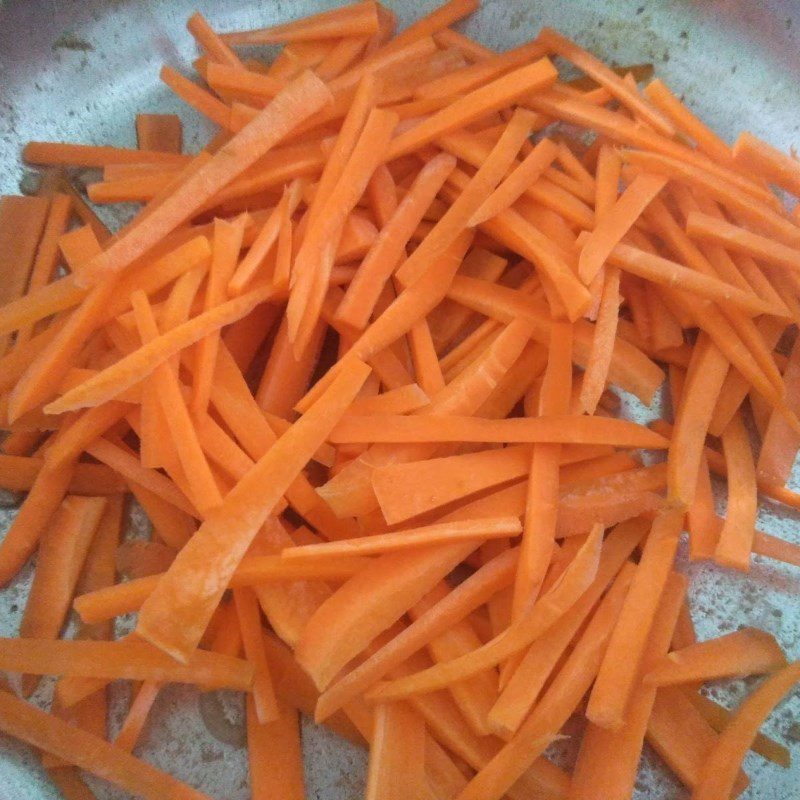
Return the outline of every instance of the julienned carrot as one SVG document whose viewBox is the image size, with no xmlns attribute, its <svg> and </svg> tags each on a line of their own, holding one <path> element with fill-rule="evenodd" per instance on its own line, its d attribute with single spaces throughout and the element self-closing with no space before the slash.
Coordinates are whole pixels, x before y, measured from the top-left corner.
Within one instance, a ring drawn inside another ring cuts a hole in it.
<svg viewBox="0 0 800 800">
<path fill-rule="evenodd" d="M 195 790 L 165 773 L 109 744 L 101 738 L 85 732 L 12 696 L 3 691 L 0 695 L 0 727 L 5 733 L 20 739 L 32 746 L 59 757 L 119 786 L 125 790 L 150 800 L 163 797 L 166 790 L 176 800 L 207 800 L 207 795 Z"/>
<path fill-rule="evenodd" d="M 176 115 L 172 114 L 136 114 L 136 126 L 137 144 L 139 149 L 171 153 L 181 153 L 183 135 L 181 119 Z"/>
<path fill-rule="evenodd" d="M 790 192 L 796 196 L 800 190 L 800 171 L 794 159 L 750 133 L 745 131 L 740 134 L 732 148 L 734 162 L 739 166 L 756 177 L 763 178 Z"/>
<path fill-rule="evenodd" d="M 703 642 L 699 642 L 679 650 L 671 652 L 658 661 L 650 665 L 645 674 L 644 681 L 657 686 L 701 682 L 730 677 L 745 677 L 749 675 L 772 672 L 786 666 L 786 658 L 777 642 L 769 633 L 753 628 L 743 628 L 738 631 Z"/>
<path fill-rule="evenodd" d="M 87 167 L 97 167 L 109 164 L 156 164 L 168 167 L 183 167 L 191 157 L 178 154 L 101 146 L 32 141 L 27 144 L 23 151 L 23 157 L 28 163 L 39 165 L 57 165 Z"/>
<path fill-rule="evenodd" d="M 547 418 L 489 420 L 478 417 L 432 414 L 405 416 L 384 415 L 345 416 L 332 431 L 330 441 L 334 443 L 415 442 L 473 442 L 591 444 L 608 444 L 623 447 L 665 448 L 668 444 L 662 437 L 634 423 L 611 418 L 564 415 Z"/>
<path fill-rule="evenodd" d="M 731 722 L 721 735 L 716 745 L 709 753 L 703 765 L 700 780 L 693 793 L 693 800 L 709 800 L 729 794 L 734 785 L 739 767 L 760 726 L 775 706 L 800 678 L 800 663 L 796 662 L 785 667 L 767 680 L 738 708 Z"/>
<path fill-rule="evenodd" d="M 195 648 L 234 570 L 257 531 L 288 487 L 334 426 L 366 379 L 369 369 L 355 360 L 301 419 L 278 440 L 235 487 L 179 554 L 172 566 L 142 607 L 137 628 L 139 634 L 180 660 L 185 661 Z M 192 591 L 186 592 L 186 575 L 194 586 Z M 225 563 L 219 563 L 216 557 L 225 553 Z M 264 493 L 265 480 L 270 489 Z"/>
<path fill-rule="evenodd" d="M 623 724 L 626 706 L 634 686 L 648 636 L 676 551 L 683 520 L 683 512 L 670 510 L 661 513 L 656 519 L 643 548 L 641 560 L 613 631 L 587 706 L 587 718 L 600 727 L 618 731 Z"/>
</svg>

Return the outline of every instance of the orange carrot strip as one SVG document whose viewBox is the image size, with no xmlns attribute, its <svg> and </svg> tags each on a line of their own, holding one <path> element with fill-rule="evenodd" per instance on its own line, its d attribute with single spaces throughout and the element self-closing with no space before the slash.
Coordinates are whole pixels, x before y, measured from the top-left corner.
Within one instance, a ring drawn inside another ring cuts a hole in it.
<svg viewBox="0 0 800 800">
<path fill-rule="evenodd" d="M 473 442 L 580 444 L 610 444 L 622 447 L 664 448 L 668 444 L 664 438 L 636 424 L 625 420 L 600 417 L 570 416 L 543 418 L 513 418 L 498 420 L 489 420 L 477 417 L 432 414 L 401 416 L 386 415 L 346 416 L 335 427 L 329 438 L 332 443 L 419 442 Z"/>
<path fill-rule="evenodd" d="M 179 98 L 215 124 L 226 130 L 231 129 L 230 109 L 226 104 L 198 85 L 183 76 L 171 67 L 163 65 L 160 72 L 160 78 Z"/>
<path fill-rule="evenodd" d="M 626 713 L 626 723 L 620 731 L 608 731 L 590 723 L 584 733 L 572 782 L 570 793 L 574 800 L 585 800 L 594 796 L 599 789 L 608 800 L 620 800 L 632 796 L 639 761 L 648 723 L 656 696 L 656 687 L 639 685 L 634 689 Z M 661 601 L 656 612 L 642 661 L 643 673 L 668 650 L 686 590 L 687 579 L 673 572 L 668 578 Z"/>
<path fill-rule="evenodd" d="M 599 84 L 607 88 L 616 99 L 637 116 L 644 120 L 658 132 L 671 137 L 675 131 L 670 121 L 643 99 L 636 88 L 631 86 L 616 74 L 613 70 L 572 41 L 550 28 L 543 28 L 539 34 L 538 41 L 551 52 L 558 54 L 570 61 L 583 72 L 591 77 Z"/>
<path fill-rule="evenodd" d="M 350 540 L 343 540 L 287 549 L 281 554 L 286 560 L 300 563 L 342 555 L 372 555 L 443 544 L 467 542 L 477 539 L 490 539 L 514 536 L 522 532 L 518 517 L 499 517 L 469 521 L 450 522 L 398 531 Z"/>
<path fill-rule="evenodd" d="M 496 54 L 493 51 L 470 38 L 448 27 L 446 27 L 433 34 L 433 38 L 440 47 L 448 47 L 460 50 L 466 59 L 474 63 L 485 60 Z"/>
<path fill-rule="evenodd" d="M 611 635 L 616 617 L 625 600 L 634 569 L 627 565 L 622 570 L 560 671 L 536 708 L 511 739 L 472 779 L 458 800 L 500 800 L 512 785 L 555 738 L 563 725 L 574 711 L 596 675 Z"/>
<path fill-rule="evenodd" d="M 636 177 L 615 203 L 603 216 L 585 242 L 579 256 L 579 274 L 585 285 L 592 281 L 621 240 L 651 202 L 666 185 L 666 178 L 642 173 Z"/>
<path fill-rule="evenodd" d="M 253 665 L 254 673 L 252 692 L 255 711 L 259 724 L 265 724 L 279 719 L 280 712 L 274 692 L 265 650 L 263 646 L 260 610 L 257 597 L 251 589 L 244 587 L 233 590 L 234 600 L 245 653 L 248 661 Z"/>
<path fill-rule="evenodd" d="M 375 171 L 367 186 L 366 194 L 372 214 L 379 228 L 383 228 L 389 221 L 396 210 L 398 202 L 396 185 L 393 176 L 386 165 L 382 164 Z"/>
<path fill-rule="evenodd" d="M 251 665 L 238 659 L 222 656 L 202 650 L 195 653 L 186 664 L 181 664 L 145 642 L 130 640 L 110 642 L 82 640 L 0 639 L 0 663 L 9 671 L 46 675 L 80 676 L 88 678 L 151 680 L 163 682 L 185 682 L 208 688 L 230 688 L 247 691 L 252 683 L 253 673 Z"/>
<path fill-rule="evenodd" d="M 182 140 L 183 136 L 181 119 L 175 114 L 136 114 L 136 125 L 137 145 L 140 150 L 149 150 L 153 151 L 180 154 L 182 150 Z"/>
<path fill-rule="evenodd" d="M 119 493 L 125 490 L 125 485 L 118 475 L 104 465 L 89 463 L 80 463 L 75 465 L 67 489 L 68 494 L 85 495 L 110 495 Z M 1 455 L 0 460 L 0 487 L 12 491 L 31 491 L 38 476 L 44 466 L 45 461 L 37 456 L 30 457 L 24 456 Z"/>
<path fill-rule="evenodd" d="M 797 196 L 800 189 L 800 172 L 794 158 L 769 145 L 749 132 L 741 132 L 732 149 L 734 161 L 740 167 L 756 176 L 767 180 Z"/>
<path fill-rule="evenodd" d="M 327 89 L 312 73 L 306 73 L 287 86 L 268 106 L 184 182 L 143 221 L 131 228 L 103 253 L 94 259 L 81 271 L 80 282 L 84 285 L 91 285 L 102 278 L 120 271 L 184 221 L 196 210 L 284 138 L 304 119 L 326 104 L 331 97 Z"/>
<path fill-rule="evenodd" d="M 723 164 L 729 163 L 732 157 L 731 148 L 716 134 L 688 109 L 686 105 L 678 98 L 670 90 L 660 79 L 656 78 L 645 87 L 644 91 L 651 103 L 669 119 L 679 131 L 694 141 L 699 149 L 711 158 Z"/>
<path fill-rule="evenodd" d="M 264 101 L 271 99 L 285 87 L 287 81 L 239 67 L 210 61 L 206 66 L 205 72 L 203 76 L 206 82 L 218 93 L 222 96 L 233 97 L 244 100 L 257 106 L 263 105 Z"/>
<path fill-rule="evenodd" d="M 357 329 L 363 329 L 369 320 L 383 286 L 401 260 L 410 236 L 455 165 L 455 158 L 446 154 L 439 154 L 430 160 L 421 170 L 390 220 L 382 229 L 347 290 L 336 314 L 336 319 Z"/>
<path fill-rule="evenodd" d="M 279 796 L 288 800 L 304 800 L 305 796 L 301 747 L 299 715 L 295 709 L 280 705 L 277 719 L 261 724 L 256 713 L 254 699 L 249 695 L 246 700 L 248 761 L 252 796 L 253 800 L 267 800 Z"/>
<path fill-rule="evenodd" d="M 209 311 L 226 299 L 226 288 L 235 269 L 241 247 L 244 230 L 244 220 L 240 218 L 230 223 L 215 218 L 212 258 L 204 301 L 204 310 Z M 220 333 L 218 329 L 199 341 L 196 348 L 197 365 L 193 377 L 193 389 L 191 408 L 195 414 L 207 408 L 211 389 L 210 389 L 219 342 Z"/>
<path fill-rule="evenodd" d="M 786 666 L 786 658 L 777 642 L 770 634 L 755 628 L 743 628 L 737 631 L 703 642 L 696 643 L 670 653 L 651 666 L 644 678 L 646 683 L 659 686 L 686 683 L 704 682 L 721 678 L 738 677 L 775 671 Z"/>
<path fill-rule="evenodd" d="M 337 422 L 362 385 L 369 371 L 362 363 L 353 362 L 299 421 L 277 440 L 227 496 L 222 504 L 206 521 L 178 555 L 175 561 L 141 609 L 137 629 L 142 636 L 179 659 L 186 660 L 195 648 L 234 570 L 258 529 L 272 511 L 279 499 Z M 209 580 L 197 582 L 192 578 L 193 589 L 187 593 L 184 579 L 187 574 L 193 576 L 209 575 Z M 220 563 L 216 555 L 225 553 L 225 564 Z"/>
<path fill-rule="evenodd" d="M 220 38 L 229 45 L 270 44 L 292 42 L 302 42 L 351 36 L 371 36 L 378 32 L 378 20 L 376 3 L 367 0 L 305 17 L 294 21 L 265 28 L 221 34 Z"/>
<path fill-rule="evenodd" d="M 382 413 L 397 414 L 402 414 L 417 410 L 429 404 L 430 400 L 429 396 L 422 391 L 418 384 L 410 384 L 370 397 L 363 397 L 355 400 L 348 412 L 357 415 Z"/>
<path fill-rule="evenodd" d="M 800 678 L 800 663 L 796 662 L 785 667 L 767 680 L 741 704 L 727 728 L 722 732 L 716 745 L 709 753 L 703 765 L 700 780 L 693 794 L 694 800 L 708 800 L 729 795 L 734 785 L 739 767 L 760 726 L 775 706 Z"/>
<path fill-rule="evenodd" d="M 131 754 L 140 737 L 149 713 L 161 687 L 159 683 L 152 681 L 147 681 L 142 684 L 130 706 L 122 726 L 113 741 L 113 746 Z"/>
<path fill-rule="evenodd" d="M 746 571 L 749 567 L 754 527 L 756 521 L 758 501 L 755 466 L 748 433 L 740 414 L 736 414 L 722 434 L 722 442 L 727 470 L 728 488 L 727 515 L 714 552 L 715 560 L 722 564 Z"/>
<path fill-rule="evenodd" d="M 207 800 L 207 796 L 146 763 L 114 747 L 98 737 L 81 730 L 2 691 L 0 695 L 0 728 L 7 734 L 15 737 L 34 747 L 57 756 L 67 762 L 94 773 L 130 792 L 148 800 L 163 798 L 166 791 L 176 800 Z"/>
<path fill-rule="evenodd" d="M 59 413 L 76 408 L 96 406 L 113 398 L 118 394 L 146 377 L 161 364 L 183 349 L 193 344 L 205 336 L 247 315 L 257 306 L 275 296 L 271 286 L 254 289 L 238 298 L 230 300 L 163 333 L 137 350 L 68 392 L 48 405 L 49 413 Z"/>
<path fill-rule="evenodd" d="M 180 168 L 187 164 L 190 157 L 179 154 L 101 146 L 48 142 L 39 142 L 31 141 L 23 149 L 23 159 L 30 164 L 41 165 L 58 165 L 80 167 L 99 167 L 108 164 L 149 164 Z"/>
<path fill-rule="evenodd" d="M 27 288 L 27 295 L 49 284 L 53 278 L 59 259 L 59 250 L 58 245 L 61 236 L 67 229 L 72 211 L 72 202 L 69 196 L 61 193 L 54 193 L 51 199 L 47 218 L 31 269 L 30 278 Z M 34 324 L 29 324 L 19 329 L 15 341 L 15 348 L 27 342 L 34 333 Z M 15 267 L 19 276 L 24 275 L 24 257 Z M 12 291 L 15 281 L 11 281 L 4 292 Z M 5 307 L 12 298 L 5 295 L 2 299 Z M 23 287 L 19 286 L 17 295 L 21 295 Z"/>
<path fill-rule="evenodd" d="M 40 470 L 28 495 L 22 504 L 0 547 L 0 585 L 4 585 L 14 577 L 34 551 L 50 520 L 63 499 L 73 475 L 73 463 L 71 462 L 60 467 L 52 468 L 46 465 Z"/>
<path fill-rule="evenodd" d="M 700 461 L 696 489 L 692 501 L 687 510 L 687 527 L 689 534 L 689 551 L 691 560 L 713 558 L 719 536 L 720 528 L 715 511 L 715 506 L 707 458 L 703 452 Z"/>
<path fill-rule="evenodd" d="M 800 546 L 760 531 L 755 531 L 752 552 L 796 566 L 800 566 Z"/>
<path fill-rule="evenodd" d="M 195 12 L 187 21 L 187 28 L 203 51 L 214 61 L 222 63 L 238 69 L 244 69 L 244 65 L 231 49 L 211 27 L 203 15 L 199 12 Z"/>
<path fill-rule="evenodd" d="M 481 672 L 515 654 L 535 640 L 560 619 L 595 581 L 607 585 L 622 565 L 643 533 L 621 526 L 609 539 L 601 551 L 602 526 L 597 525 L 559 581 L 537 600 L 533 607 L 504 631 L 482 647 L 462 657 L 385 684 L 378 684 L 368 695 L 372 700 L 383 701 L 433 691 Z"/>
<path fill-rule="evenodd" d="M 547 88 L 554 83 L 557 75 L 551 63 L 545 58 L 515 70 L 455 100 L 451 105 L 432 115 L 410 130 L 394 137 L 385 159 L 392 160 L 413 151 L 443 135 L 464 127 L 485 115 L 511 104 L 520 97 Z"/>
<path fill-rule="evenodd" d="M 587 718 L 600 727 L 618 731 L 624 723 L 626 706 L 632 692 L 656 609 L 662 595 L 667 577 L 672 566 L 683 521 L 683 512 L 670 510 L 661 513 L 656 519 L 644 547 L 631 587 L 613 631 L 587 706 Z"/>
</svg>

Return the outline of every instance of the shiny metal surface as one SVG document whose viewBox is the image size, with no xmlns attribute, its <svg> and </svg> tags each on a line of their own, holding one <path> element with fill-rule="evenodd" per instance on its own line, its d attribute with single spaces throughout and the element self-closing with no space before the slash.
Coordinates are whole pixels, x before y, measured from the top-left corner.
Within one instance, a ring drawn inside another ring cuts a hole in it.
<svg viewBox="0 0 800 800">
<path fill-rule="evenodd" d="M 16 193 L 27 170 L 17 159 L 20 148 L 30 138 L 134 146 L 133 118 L 136 111 L 177 111 L 184 120 L 186 148 L 195 149 L 208 135 L 194 113 L 181 106 L 158 81 L 158 68 L 163 61 L 186 71 L 196 52 L 183 24 L 197 7 L 221 30 L 267 25 L 335 5 L 328 0 L 227 0 L 217 3 L 199 0 L 0 0 L 0 193 Z M 697 112 L 729 140 L 744 126 L 785 148 L 800 143 L 800 50 L 798 46 L 800 3 L 775 0 L 758 2 L 653 0 L 578 1 L 485 0 L 483 8 L 466 26 L 467 31 L 492 48 L 505 49 L 533 36 L 543 24 L 557 26 L 605 58 L 622 64 L 649 61 Z M 775 633 L 792 658 L 800 658 L 800 571 L 756 557 L 749 577 L 692 565 L 692 605 L 700 635 L 706 637 L 749 623 Z M 248 795 L 245 750 L 213 740 L 200 721 L 197 696 L 183 687 L 172 687 L 160 697 L 137 754 L 222 800 L 244 800 Z M 361 795 L 366 761 L 363 753 L 310 725 L 304 727 L 308 796 L 320 800 L 354 800 Z M 752 800 L 796 800 L 800 795 L 800 699 L 796 695 L 779 708 L 765 729 L 791 746 L 796 764 L 785 772 L 750 754 L 745 764 L 753 782 L 742 797 Z M 0 800 L 50 800 L 58 797 L 28 750 L 0 737 Z M 664 800 L 686 796 L 649 749 L 635 796 L 641 800 Z M 12 586 L 0 592 L 0 636 L 17 635 L 30 569 Z M 795 541 L 800 540 L 799 518 L 768 502 L 761 511 L 761 527 Z M 433 0 L 388 1 L 404 23 L 435 6 Z M 712 688 L 712 695 L 732 704 L 742 696 L 744 681 Z M 118 686 L 113 697 L 112 730 L 121 724 L 127 704 L 127 691 Z M 101 800 L 126 796 L 98 780 L 89 779 Z M 10 507 L 0 509 L 0 531 L 5 530 L 15 511 Z M 632 417 L 648 418 L 652 411 L 625 404 Z M 141 536 L 145 522 L 134 518 L 131 528 Z M 234 701 L 227 706 L 233 719 L 240 711 Z M 36 699 L 46 700 L 46 687 Z"/>
</svg>

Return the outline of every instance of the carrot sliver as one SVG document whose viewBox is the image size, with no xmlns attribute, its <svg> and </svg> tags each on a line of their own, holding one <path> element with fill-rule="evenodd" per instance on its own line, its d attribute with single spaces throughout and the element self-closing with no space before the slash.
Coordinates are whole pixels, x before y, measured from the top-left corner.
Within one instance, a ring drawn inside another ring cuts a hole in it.
<svg viewBox="0 0 800 800">
<path fill-rule="evenodd" d="M 734 162 L 741 167 L 755 176 L 764 178 L 795 195 L 800 191 L 800 174 L 795 159 L 768 144 L 747 131 L 740 134 L 733 146 L 732 150 Z"/>
<path fill-rule="evenodd" d="M 183 136 L 181 119 L 175 114 L 136 114 L 136 127 L 137 145 L 140 150 L 146 150 L 170 153 L 181 153 Z"/>
<path fill-rule="evenodd" d="M 114 747 L 129 753 L 133 751 L 145 725 L 151 708 L 157 697 L 161 687 L 157 682 L 147 681 L 142 684 L 130 706 L 124 722 L 113 742 Z"/>
</svg>

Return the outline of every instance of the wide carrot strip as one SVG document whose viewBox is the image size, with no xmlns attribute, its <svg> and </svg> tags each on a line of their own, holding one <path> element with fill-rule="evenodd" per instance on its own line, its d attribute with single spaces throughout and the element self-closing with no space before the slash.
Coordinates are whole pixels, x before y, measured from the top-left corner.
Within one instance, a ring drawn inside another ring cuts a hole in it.
<svg viewBox="0 0 800 800">
<path fill-rule="evenodd" d="M 3 691 L 0 695 L 0 727 L 5 733 L 103 778 L 132 793 L 149 800 L 164 797 L 165 791 L 176 800 L 207 800 L 207 796 L 146 763 L 114 747 L 98 737 L 81 730 L 14 697 Z"/>
<path fill-rule="evenodd" d="M 742 290 L 714 277 L 696 272 L 675 262 L 628 245 L 618 244 L 613 248 L 608 257 L 610 263 L 628 272 L 650 281 L 670 287 L 679 287 L 683 291 L 691 292 L 697 297 L 702 297 L 723 305 L 728 304 L 737 308 L 752 316 L 767 313 L 774 314 L 777 310 L 751 292 Z"/>
<path fill-rule="evenodd" d="M 686 506 L 691 505 L 693 498 L 709 421 L 729 367 L 728 362 L 719 350 L 704 335 L 694 348 L 681 404 L 677 411 L 676 422 L 668 454 L 669 483 L 669 498 Z"/>
<path fill-rule="evenodd" d="M 386 155 L 386 160 L 392 160 L 411 152 L 443 135 L 464 127 L 486 115 L 510 105 L 519 98 L 549 87 L 554 83 L 557 74 L 551 63 L 545 58 L 506 74 L 458 98 L 447 107 L 435 113 L 414 127 L 394 138 Z"/>
<path fill-rule="evenodd" d="M 430 412 L 410 416 L 380 415 L 346 416 L 334 428 L 328 440 L 335 444 L 352 443 L 464 442 L 592 444 L 663 449 L 668 445 L 662 436 L 626 420 L 605 417 L 563 416 L 544 418 L 514 418 L 494 420 Z"/>
<path fill-rule="evenodd" d="M 409 705 L 402 703 L 380 704 L 376 710 L 372 737 L 365 795 L 365 800 L 399 800 L 403 798 L 419 796 L 430 789 L 425 773 L 426 727 L 423 718 Z"/>
<path fill-rule="evenodd" d="M 584 732 L 570 790 L 570 800 L 585 800 L 596 796 L 599 791 L 604 798 L 622 800 L 632 796 L 640 757 L 648 723 L 656 696 L 656 687 L 640 685 L 633 690 L 626 713 L 626 723 L 620 731 L 609 731 L 590 723 Z M 675 629 L 679 611 L 686 591 L 687 579 L 673 572 L 669 577 L 660 603 L 655 615 L 642 661 L 642 672 L 666 653 Z"/>
<path fill-rule="evenodd" d="M 334 39 L 351 36 L 371 36 L 378 32 L 377 3 L 366 0 L 306 17 L 294 21 L 265 28 L 220 34 L 222 41 L 229 45 L 275 44 L 290 42 L 303 42 L 324 39 Z"/>
<path fill-rule="evenodd" d="M 651 103 L 672 122 L 676 129 L 694 141 L 697 147 L 712 159 L 723 164 L 728 164 L 732 158 L 731 148 L 715 133 L 687 108 L 685 104 L 659 79 L 655 78 L 647 84 L 644 91 Z"/>
<path fill-rule="evenodd" d="M 623 530 L 609 541 L 612 545 L 601 548 L 603 526 L 596 526 L 564 573 L 561 580 L 539 598 L 536 603 L 502 633 L 472 653 L 403 678 L 377 685 L 367 696 L 377 701 L 402 698 L 419 693 L 430 692 L 484 671 L 518 652 L 542 635 L 566 613 L 595 580 L 607 585 L 627 557 L 620 558 L 623 551 L 630 553 L 635 545 L 633 540 L 642 534 Z"/>
<path fill-rule="evenodd" d="M 186 660 L 195 648 L 233 572 L 256 533 L 286 490 L 344 412 L 364 382 L 369 371 L 361 362 L 352 362 L 311 409 L 270 447 L 245 477 L 238 483 L 180 552 L 172 566 L 142 607 L 137 628 L 140 635 L 180 660 Z M 224 553 L 225 563 L 218 562 Z"/>
<path fill-rule="evenodd" d="M 287 86 L 272 102 L 204 164 L 186 179 L 145 219 L 132 227 L 103 253 L 94 259 L 80 272 L 81 285 L 90 285 L 125 268 L 135 259 L 149 250 L 162 238 L 191 216 L 201 206 L 285 137 L 304 119 L 330 101 L 330 92 L 312 73 L 305 73 Z"/>
<path fill-rule="evenodd" d="M 545 138 L 538 143 L 508 175 L 472 216 L 470 223 L 474 225 L 478 225 L 513 205 L 544 172 L 552 163 L 558 152 L 557 145 L 549 139 Z"/>
<path fill-rule="evenodd" d="M 208 62 L 205 67 L 203 78 L 220 96 L 244 101 L 256 107 L 263 107 L 264 103 L 276 95 L 286 86 L 286 80 L 280 79 L 244 68 L 216 62 Z"/>
<path fill-rule="evenodd" d="M 398 414 L 405 414 L 422 408 L 430 403 L 430 398 L 417 383 L 413 383 L 369 397 L 362 397 L 355 400 L 348 413 L 359 415 L 381 413 Z"/>
<path fill-rule="evenodd" d="M 439 154 L 433 158 L 422 168 L 389 221 L 382 229 L 347 290 L 336 314 L 337 321 L 362 330 L 369 320 L 383 286 L 402 259 L 409 238 L 447 177 L 455 166 L 455 158 L 446 154 Z"/>
<path fill-rule="evenodd" d="M 646 122 L 661 134 L 671 137 L 675 131 L 669 120 L 642 98 L 635 86 L 631 86 L 608 66 L 575 43 L 551 28 L 543 28 L 539 34 L 538 41 L 549 51 L 564 57 L 602 86 L 606 87 L 616 99 L 634 114 Z"/>
<path fill-rule="evenodd" d="M 693 800 L 708 800 L 729 795 L 734 786 L 740 765 L 760 726 L 772 710 L 800 679 L 800 663 L 796 662 L 785 667 L 767 680 L 747 698 L 737 710 L 727 728 L 722 732 L 716 745 L 708 754 L 703 764 L 700 780 L 693 793 Z"/>
<path fill-rule="evenodd" d="M 309 674 L 320 689 L 326 688 L 341 668 L 363 649 L 376 635 L 384 630 L 417 602 L 478 546 L 475 540 L 466 543 L 446 544 L 430 550 L 383 554 L 368 570 L 353 577 L 320 606 L 308 623 L 296 647 L 297 660 Z"/>
<path fill-rule="evenodd" d="M 590 721 L 604 729 L 619 730 L 624 724 L 626 707 L 633 690 L 654 616 L 662 595 L 667 577 L 672 566 L 683 521 L 682 511 L 667 510 L 658 515 L 644 545 L 631 587 L 613 631 L 587 706 L 587 716 Z"/>
<path fill-rule="evenodd" d="M 51 198 L 46 220 L 31 268 L 27 289 L 26 296 L 48 284 L 52 281 L 59 262 L 59 244 L 60 238 L 67 228 L 72 214 L 72 202 L 69 196 L 62 193 L 54 193 Z M 34 325 L 30 324 L 20 328 L 15 339 L 16 347 L 28 341 L 34 333 Z M 18 297 L 22 295 L 23 286 L 14 286 L 15 281 L 12 280 L 5 289 L 6 296 L 2 297 L 4 308 L 12 298 L 9 293 L 16 288 Z M 24 258 L 16 266 L 17 281 L 24 276 Z"/>
<path fill-rule="evenodd" d="M 687 510 L 686 524 L 689 535 L 689 552 L 691 560 L 708 559 L 713 558 L 720 532 L 720 524 L 716 516 L 713 492 L 707 458 L 703 452 L 701 456 L 698 472 L 696 489 L 692 501 Z"/>
<path fill-rule="evenodd" d="M 517 517 L 499 517 L 485 519 L 450 522 L 374 535 L 351 540 L 343 540 L 286 549 L 282 554 L 283 558 L 290 562 L 300 563 L 327 559 L 332 556 L 363 555 L 370 555 L 444 544 L 452 544 L 471 541 L 477 539 L 488 539 L 515 536 L 521 532 L 521 526 Z"/>
<path fill-rule="evenodd" d="M 727 514 L 714 553 L 714 558 L 721 564 L 743 570 L 748 570 L 758 503 L 755 466 L 748 433 L 740 414 L 736 414 L 722 434 L 722 442 L 727 470 L 728 485 Z"/>
<path fill-rule="evenodd" d="M 448 594 L 442 601 L 427 611 L 402 632 L 390 640 L 358 666 L 338 679 L 321 695 L 316 707 L 315 717 L 318 721 L 326 719 L 332 713 L 363 692 L 435 637 L 482 605 L 500 589 L 511 584 L 516 563 L 517 552 L 509 549 L 485 565 Z"/>
<path fill-rule="evenodd" d="M 117 474 L 104 465 L 89 463 L 80 463 L 75 465 L 66 493 L 85 496 L 103 496 L 116 494 L 125 490 L 125 484 Z M 0 487 L 12 491 L 31 491 L 38 475 L 44 466 L 44 460 L 36 456 L 31 457 L 4 455 L 0 457 Z"/>
<path fill-rule="evenodd" d="M 214 235 L 212 249 L 212 257 L 204 300 L 204 310 L 209 311 L 227 299 L 226 288 L 236 267 L 244 233 L 244 221 L 241 217 L 232 223 L 217 219 L 214 220 Z M 200 340 L 196 347 L 197 364 L 193 378 L 193 390 L 190 409 L 195 413 L 205 410 L 208 405 L 220 334 L 218 329 Z"/>
<path fill-rule="evenodd" d="M 796 566 L 800 566 L 800 547 L 796 544 L 786 541 L 761 531 L 756 531 L 754 538 L 752 550 L 755 553 Z"/>
<path fill-rule="evenodd" d="M 733 713 L 718 703 L 699 693 L 687 690 L 685 693 L 692 704 L 717 732 L 721 733 L 729 723 Z M 764 758 L 785 768 L 789 768 L 792 764 L 789 749 L 759 731 L 754 740 L 750 749 Z"/>
<path fill-rule="evenodd" d="M 53 515 L 63 499 L 72 478 L 74 466 L 72 462 L 62 466 L 53 468 L 46 465 L 40 470 L 32 487 L 0 545 L 0 585 L 4 585 L 14 577 L 34 551 Z"/>
<path fill-rule="evenodd" d="M 20 636 L 24 638 L 41 639 L 57 639 L 65 622 L 81 570 L 107 502 L 103 498 L 66 497 L 40 541 L 36 569 L 20 627 Z M 28 697 L 38 684 L 38 680 L 26 675 L 23 679 L 23 693 Z"/>
<path fill-rule="evenodd" d="M 36 165 L 57 165 L 79 167 L 100 167 L 110 164 L 144 164 L 161 165 L 167 168 L 181 168 L 187 164 L 190 157 L 181 154 L 139 150 L 105 146 L 86 145 L 54 142 L 42 142 L 30 141 L 23 150 L 22 157 L 26 162 Z"/>
<path fill-rule="evenodd" d="M 48 413 L 59 413 L 77 408 L 90 407 L 106 402 L 145 378 L 160 365 L 185 348 L 227 325 L 246 316 L 256 307 L 274 297 L 274 290 L 268 286 L 254 289 L 238 298 L 232 299 L 181 324 L 163 333 L 140 348 L 63 395 L 48 405 Z M 96 296 L 106 287 L 98 287 L 92 294 L 95 304 L 106 298 Z"/>
<path fill-rule="evenodd" d="M 634 569 L 628 566 L 622 570 L 539 704 L 514 735 L 488 763 L 470 781 L 457 800 L 500 800 L 513 784 L 556 737 L 564 724 L 574 711 L 596 675 L 613 629 L 615 619 L 626 597 Z"/>
<path fill-rule="evenodd" d="M 694 707 L 682 690 L 675 687 L 664 687 L 657 692 L 647 731 L 647 741 L 684 785 L 691 789 L 697 785 L 705 762 L 718 742 L 717 732 Z M 747 777 L 740 769 L 736 778 L 736 795 L 748 785 Z"/>
<path fill-rule="evenodd" d="M 770 672 L 786 667 L 786 657 L 773 636 L 757 628 L 743 628 L 737 631 L 706 641 L 696 643 L 670 653 L 651 665 L 644 677 L 645 683 L 660 686 L 687 683 L 699 683 L 722 678 L 739 677 Z"/>
<path fill-rule="evenodd" d="M 277 719 L 265 723 L 259 722 L 254 699 L 249 695 L 246 700 L 248 761 L 251 789 L 253 800 L 269 800 L 275 797 L 280 797 L 286 800 L 304 800 L 305 795 L 300 734 L 300 720 L 296 709 L 280 704 Z"/>
<path fill-rule="evenodd" d="M 763 178 L 797 196 L 800 191 L 800 170 L 795 159 L 748 132 L 744 131 L 738 137 L 732 148 L 734 163 L 757 178 Z"/>
<path fill-rule="evenodd" d="M 174 114 L 146 114 L 142 113 L 136 115 L 136 127 L 137 145 L 140 150 L 146 150 L 169 153 L 182 153 L 183 137 L 182 124 L 180 118 Z"/>
<path fill-rule="evenodd" d="M 649 204 L 660 192 L 666 184 L 666 178 L 641 172 L 625 190 L 613 206 L 605 213 L 586 240 L 581 251 L 579 259 L 579 275 L 585 284 L 591 283 L 614 249 L 638 219 Z"/>
<path fill-rule="evenodd" d="M 375 169 L 397 123 L 397 117 L 390 112 L 374 109 L 370 113 L 344 167 L 319 208 L 318 216 L 313 217 L 293 265 L 291 289 L 286 312 L 289 335 L 297 352 L 306 344 L 319 317 L 327 286 L 334 246 L 346 216 L 355 207 Z"/>
<path fill-rule="evenodd" d="M 280 719 L 280 710 L 276 700 L 263 643 L 260 611 L 257 597 L 251 589 L 243 587 L 234 590 L 233 595 L 245 653 L 247 660 L 253 665 L 254 673 L 252 692 L 257 721 L 262 725 Z"/>
</svg>

